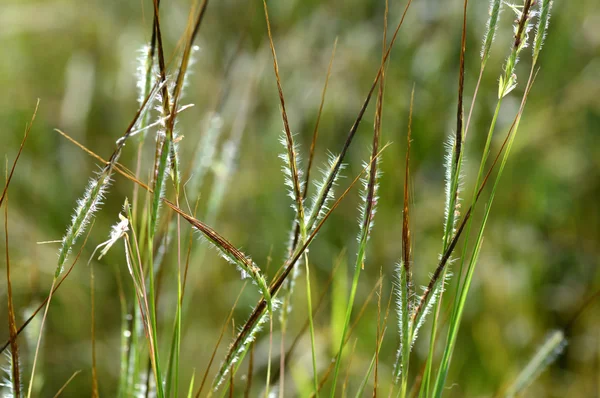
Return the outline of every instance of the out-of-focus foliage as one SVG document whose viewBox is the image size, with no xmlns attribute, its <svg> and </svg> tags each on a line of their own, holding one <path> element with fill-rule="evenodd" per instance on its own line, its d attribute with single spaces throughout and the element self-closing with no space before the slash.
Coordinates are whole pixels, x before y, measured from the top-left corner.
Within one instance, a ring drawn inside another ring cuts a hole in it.
<svg viewBox="0 0 600 398">
<path fill-rule="evenodd" d="M 589 295 L 600 288 L 600 205 L 600 8 L 595 0 L 556 1 L 540 67 L 492 212 L 447 384 L 447 396 L 489 396 L 515 377 L 549 330 L 564 327 Z M 104 158 L 109 156 L 137 109 L 135 73 L 138 50 L 151 39 L 152 6 L 150 1 L 51 0 L 47 1 L 5 0 L 0 5 L 0 155 L 13 159 L 37 97 L 41 100 L 38 116 L 11 185 L 10 209 L 11 251 L 14 302 L 21 322 L 26 312 L 47 294 L 56 262 L 57 244 L 39 245 L 35 242 L 60 239 L 88 179 L 97 168 L 96 161 L 52 130 L 58 127 Z M 219 214 L 207 214 L 207 196 L 200 196 L 199 219 L 212 219 L 212 226 L 252 257 L 272 277 L 284 259 L 292 217 L 279 159 L 282 124 L 261 3 L 227 0 L 210 3 L 197 42 L 200 48 L 182 104 L 195 104 L 179 116 L 183 165 L 189 160 L 206 128 L 208 115 L 217 109 L 223 122 L 222 142 L 236 133 L 235 119 L 245 105 L 248 109 L 237 164 Z M 417 283 L 425 284 L 437 261 L 441 244 L 444 202 L 443 144 L 455 125 L 462 1 L 415 0 L 392 52 L 386 78 L 382 141 L 394 143 L 383 153 L 380 200 L 357 298 L 359 308 L 382 271 L 389 276 L 400 256 L 405 140 L 410 90 L 415 86 L 412 156 L 414 270 Z M 306 160 L 331 50 L 336 36 L 339 41 L 321 123 L 315 165 L 323 165 L 329 150 L 337 154 L 380 65 L 384 1 L 310 1 L 287 0 L 268 3 L 291 128 Z M 45 332 L 39 369 L 42 396 L 52 396 L 75 370 L 84 369 L 69 388 L 86 396 L 91 384 L 89 273 L 85 264 L 95 246 L 104 241 L 133 185 L 119 176 L 99 213 L 83 258 L 54 299 Z M 184 318 L 181 380 L 187 383 L 194 369 L 203 373 L 223 322 L 242 285 L 238 273 L 215 254 L 196 252 L 191 261 L 188 289 L 193 303 Z M 593 396 L 598 390 L 600 316 L 592 308 L 573 325 L 564 354 L 528 391 L 533 397 Z M 111 252 L 95 266 L 99 382 L 102 395 L 112 396 L 117 386 L 120 340 L 120 308 L 114 269 L 126 267 L 121 249 Z M 513 14 L 505 9 L 487 66 L 466 144 L 465 189 L 469 196 L 497 95 L 497 81 L 512 39 Z M 346 247 L 347 264 L 354 264 L 359 196 L 355 191 L 333 214 L 310 249 L 314 297 L 319 295 L 339 253 Z M 487 2 L 470 2 L 466 59 L 466 105 L 470 102 L 479 69 L 479 53 L 488 10 Z M 357 342 L 350 372 L 361 381 L 375 348 L 377 306 L 374 300 L 353 335 Z M 189 1 L 177 0 L 162 3 L 162 23 L 168 62 L 187 21 Z M 329 298 L 315 319 L 317 345 L 324 365 L 339 342 L 330 340 L 339 328 Z M 374 107 L 369 108 L 347 159 L 346 175 L 355 176 L 369 155 Z M 169 337 L 176 297 L 174 267 L 167 268 L 159 309 L 159 321 Z M 396 329 L 389 327 L 381 352 L 380 383 L 386 393 L 397 346 Z M 289 373 L 300 383 L 310 379 L 310 343 L 307 335 Z M 304 288 L 297 288 L 289 333 L 294 336 L 306 319 Z M 497 138 L 504 136 L 518 106 L 517 95 L 507 97 L 500 115 Z M 246 289 L 235 314 L 236 324 L 243 323 L 257 298 L 256 289 Z M 259 339 L 256 354 L 257 372 L 265 372 L 268 339 Z M 520 82 L 514 93 L 521 95 L 530 60 L 529 54 L 517 66 Z M 134 170 L 135 145 L 127 145 L 119 162 Z M 426 357 L 428 337 L 417 342 L 415 373 Z M 405 4 L 390 3 L 390 26 L 396 25 Z M 384 300 L 388 299 L 393 278 L 384 279 Z M 218 165 L 208 172 L 207 187 L 219 171 Z M 0 294 L 3 303 L 7 288 L 2 278 Z M 152 143 L 145 148 L 146 162 L 152 155 Z M 174 251 L 166 264 L 177 264 Z M 0 315 L 6 320 L 6 306 L 0 306 Z M 8 326 L 0 334 L 3 340 L 8 337 Z M 360 381 L 350 381 L 353 391 Z"/>
</svg>

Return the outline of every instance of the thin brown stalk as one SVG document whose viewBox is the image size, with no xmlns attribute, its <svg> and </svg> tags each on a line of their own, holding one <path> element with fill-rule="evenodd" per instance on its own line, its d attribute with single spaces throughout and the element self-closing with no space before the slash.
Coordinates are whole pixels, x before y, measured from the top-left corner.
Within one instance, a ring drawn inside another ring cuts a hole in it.
<svg viewBox="0 0 600 398">
<path fill-rule="evenodd" d="M 479 90 L 481 81 L 483 76 L 484 69 L 483 66 L 480 70 L 476 85 L 471 103 L 469 110 L 469 115 L 468 113 L 467 121 L 465 126 L 464 135 L 463 139 L 466 139 L 470 125 L 472 115 L 476 100 Z"/>
<path fill-rule="evenodd" d="M 158 0 L 153 0 L 154 12 L 154 31 L 153 33 L 157 43 L 157 51 L 159 67 L 160 79 L 161 82 L 166 82 L 166 67 L 164 57 L 164 53 L 160 23 L 159 4 Z M 163 148 L 162 141 L 158 138 L 156 141 L 155 164 L 153 184 L 157 183 L 159 169 L 158 160 L 160 157 L 160 153 Z M 170 115 L 170 106 L 169 91 L 167 86 L 165 83 L 162 89 L 163 111 L 164 116 Z M 154 186 L 155 190 L 156 186 Z"/>
<path fill-rule="evenodd" d="M 296 202 L 297 218 L 298 223 L 303 230 L 304 218 L 304 208 L 302 196 L 302 191 L 299 172 L 297 162 L 295 146 L 293 136 L 290 129 L 280 77 L 276 53 L 271 32 L 271 28 L 266 0 L 263 0 L 263 4 L 268 33 L 269 43 L 273 60 L 273 65 L 281 108 L 281 114 L 283 121 L 287 147 L 287 154 L 293 187 L 294 197 Z"/>
<path fill-rule="evenodd" d="M 65 383 L 58 391 L 54 396 L 54 398 L 58 398 L 67 387 L 78 374 L 81 373 L 81 370 L 76 370 Z"/>
<path fill-rule="evenodd" d="M 567 336 L 570 332 L 572 327 L 577 320 L 586 309 L 595 301 L 600 297 L 600 290 L 598 290 L 585 300 L 584 302 L 572 316 L 564 328 L 565 333 Z"/>
<path fill-rule="evenodd" d="M 114 170 L 128 179 L 132 181 L 152 194 L 153 190 L 149 186 L 138 179 L 135 176 L 131 171 L 121 164 L 119 162 L 115 163 Z M 86 147 L 82 144 L 77 141 L 66 133 L 56 128 L 55 131 L 77 146 L 89 155 L 101 162 L 106 164 L 109 162 Z"/>
<path fill-rule="evenodd" d="M 457 168 L 462 155 L 463 133 L 463 127 L 464 113 L 463 104 L 464 86 L 465 64 L 466 41 L 467 27 L 467 10 L 468 0 L 464 0 L 463 11 L 463 21 L 461 41 L 459 76 L 458 92 L 457 111 L 457 117 L 456 138 L 455 142 L 456 148 L 456 152 L 454 161 Z"/>
<path fill-rule="evenodd" d="M 518 49 L 520 47 L 522 38 L 523 32 L 527 24 L 530 14 L 529 12 L 531 7 L 535 0 L 525 0 L 522 12 L 517 31 L 514 38 L 515 40 L 513 45 L 514 49 Z"/>
<path fill-rule="evenodd" d="M 26 141 L 30 132 L 38 110 L 40 100 L 38 98 L 30 123 L 26 125 L 24 136 L 21 142 L 20 147 L 17 154 L 7 178 L 5 184 L 2 194 L 0 197 L 0 208 L 4 200 L 8 189 L 8 188 L 13 176 L 16 166 L 21 154 L 24 147 Z"/>
<path fill-rule="evenodd" d="M 200 395 L 203 389 L 213 362 L 216 356 L 217 351 L 223 337 L 228 324 L 230 323 L 233 318 L 234 310 L 235 310 L 245 288 L 248 282 L 245 282 L 240 291 L 231 309 L 227 318 L 224 323 L 219 336 L 215 345 L 208 364 L 203 376 L 200 386 L 196 394 L 196 398 L 200 397 Z"/>
<path fill-rule="evenodd" d="M 4 198 L 6 198 L 6 204 L 4 209 L 4 213 L 5 223 L 4 221 L 5 237 L 6 265 L 7 286 L 8 318 L 11 352 L 11 365 L 10 370 L 11 374 L 12 392 L 16 397 L 20 397 L 21 391 L 20 373 L 19 350 L 18 344 L 16 339 L 17 335 L 16 322 L 14 308 L 11 276 L 9 246 L 8 213 L 8 196 L 5 190 Z M 6 185 L 8 185 L 8 173 L 6 177 L 7 180 Z"/>
<path fill-rule="evenodd" d="M 414 85 L 411 94 L 407 139 L 407 146 L 405 166 L 404 196 L 403 217 L 402 242 L 402 247 L 403 265 L 405 269 L 408 283 L 407 290 L 410 298 L 410 294 L 412 275 L 412 250 L 410 224 L 410 156 L 412 132 L 412 119 L 414 100 Z"/>
</svg>

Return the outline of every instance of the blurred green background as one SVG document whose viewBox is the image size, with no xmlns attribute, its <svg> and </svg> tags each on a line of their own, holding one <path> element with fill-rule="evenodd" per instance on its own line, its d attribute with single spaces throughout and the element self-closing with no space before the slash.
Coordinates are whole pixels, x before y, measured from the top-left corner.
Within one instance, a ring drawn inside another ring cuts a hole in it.
<svg viewBox="0 0 600 398">
<path fill-rule="evenodd" d="M 447 397 L 491 396 L 515 376 L 551 330 L 565 326 L 587 298 L 600 287 L 600 204 L 600 9 L 596 0 L 556 1 L 536 80 L 492 212 L 448 380 Z M 151 1 L 87 0 L 3 0 L 0 4 L 0 154 L 12 162 L 38 97 L 41 105 L 10 189 L 9 220 L 14 297 L 19 319 L 48 293 L 56 261 L 57 244 L 39 245 L 35 242 L 60 239 L 88 179 L 97 168 L 96 161 L 52 130 L 57 127 L 106 158 L 138 109 L 135 72 L 140 48 L 150 40 L 152 12 Z M 218 213 L 206 214 L 211 186 L 220 167 L 213 167 L 200 194 L 199 218 L 213 220 L 213 227 L 252 257 L 272 277 L 283 262 L 293 213 L 282 180 L 279 137 L 282 126 L 261 1 L 211 1 L 196 43 L 200 47 L 183 103 L 196 105 L 179 116 L 183 162 L 189 162 L 205 130 L 210 113 L 216 110 L 224 123 L 216 158 L 230 137 L 242 137 L 233 172 Z M 401 29 L 387 71 L 381 140 L 393 143 L 383 154 L 380 199 L 355 309 L 359 309 L 384 268 L 383 303 L 387 303 L 401 251 L 402 197 L 410 89 L 415 88 L 412 155 L 414 270 L 418 284 L 426 284 L 441 250 L 444 192 L 443 145 L 455 126 L 462 1 L 415 0 Z M 306 160 L 333 42 L 339 39 L 321 122 L 315 166 L 324 165 L 328 151 L 338 153 L 377 71 L 380 60 L 385 1 L 287 0 L 268 3 L 290 124 Z M 39 366 L 39 396 L 52 396 L 75 370 L 82 369 L 63 396 L 88 396 L 91 384 L 90 303 L 88 260 L 95 246 L 106 240 L 126 195 L 131 198 L 132 184 L 117 175 L 78 265 L 52 301 Z M 237 271 L 196 240 L 188 284 L 192 305 L 184 320 L 182 379 L 186 384 L 194 371 L 203 374 L 223 323 L 243 283 Z M 600 316 L 595 303 L 573 324 L 565 354 L 529 389 L 527 397 L 600 397 Z M 97 329 L 100 390 L 105 397 L 114 395 L 118 379 L 120 315 L 115 268 L 127 277 L 121 244 L 95 265 L 97 276 Z M 314 297 L 322 293 L 336 258 L 346 248 L 335 285 L 338 290 L 349 284 L 356 251 L 358 193 L 354 191 L 336 210 L 310 249 Z M 470 196 L 487 130 L 496 102 L 498 78 L 511 41 L 514 13 L 505 7 L 476 105 L 466 147 L 465 196 Z M 467 112 L 479 70 L 479 52 L 488 13 L 488 2 L 471 1 L 468 10 L 465 105 Z M 377 299 L 370 303 L 346 350 L 356 342 L 349 389 L 354 392 L 366 371 L 375 346 Z M 336 295 L 328 294 L 316 319 L 319 368 L 324 370 L 337 344 Z M 191 1 L 177 0 L 161 4 L 163 34 L 169 60 L 184 29 Z M 369 155 L 374 106 L 370 106 L 347 158 L 348 167 L 340 186 L 345 189 Z M 159 316 L 163 331 L 160 346 L 167 347 L 174 309 L 176 252 L 172 247 L 168 254 Z M 520 84 L 504 102 L 493 152 L 509 127 L 519 104 L 531 59 L 528 48 L 517 68 Z M 289 396 L 310 377 L 310 342 L 305 335 L 288 375 Z M 380 381 L 386 394 L 397 345 L 396 318 L 392 316 L 381 353 Z M 303 281 L 299 281 L 288 340 L 292 339 L 306 319 Z M 255 287 L 246 288 L 234 316 L 236 325 L 243 323 L 258 298 Z M 263 383 L 269 341 L 263 332 L 256 349 L 257 385 Z M 419 370 L 427 353 L 429 323 L 416 344 L 413 370 Z M 389 27 L 396 27 L 405 2 L 390 2 Z M 135 145 L 128 145 L 120 161 L 133 170 L 135 164 Z M 0 285 L 0 302 L 7 301 L 4 276 Z M 144 150 L 145 162 L 153 155 L 151 142 Z M 22 338 L 23 359 L 32 352 Z M 9 336 L 7 326 L 0 333 L 2 341 Z M 6 305 L 0 306 L 0 315 L 6 320 Z"/>
</svg>

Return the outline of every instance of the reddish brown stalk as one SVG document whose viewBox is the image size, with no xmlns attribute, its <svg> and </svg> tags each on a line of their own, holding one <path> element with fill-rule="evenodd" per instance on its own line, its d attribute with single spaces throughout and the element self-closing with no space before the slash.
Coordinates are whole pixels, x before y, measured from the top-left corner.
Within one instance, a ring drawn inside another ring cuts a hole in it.
<svg viewBox="0 0 600 398">
<path fill-rule="evenodd" d="M 162 91 L 163 114 L 166 116 L 170 114 L 170 106 L 169 91 L 167 85 L 165 84 L 166 80 L 166 67 L 164 59 L 164 52 L 160 25 L 159 6 L 158 0 L 153 0 L 154 12 L 154 31 L 153 33 L 157 43 L 158 57 L 159 69 L 160 77 L 159 81 L 163 84 Z M 164 140 L 157 136 L 156 143 L 155 157 L 153 179 L 153 188 L 156 189 L 156 182 L 158 178 L 159 168 L 159 159 L 164 145 Z M 171 136 L 168 138 L 172 140 Z"/>
<path fill-rule="evenodd" d="M 529 14 L 530 8 L 534 1 L 535 0 L 525 0 L 522 12 L 517 31 L 514 38 L 515 40 L 514 45 L 514 49 L 518 49 L 521 44 L 521 38 L 526 25 L 529 18 Z"/>
<path fill-rule="evenodd" d="M 463 124 L 464 116 L 463 101 L 464 85 L 465 63 L 466 40 L 467 28 L 467 10 L 468 0 L 465 0 L 463 8 L 463 20 L 460 55 L 459 79 L 458 90 L 457 113 L 457 121 L 455 145 L 456 145 L 454 163 L 458 173 L 458 165 L 462 154 L 463 134 Z"/>
<path fill-rule="evenodd" d="M 295 146 L 293 136 L 291 132 L 285 105 L 285 101 L 279 73 L 279 70 L 276 53 L 273 41 L 266 0 L 263 0 L 263 4 L 268 33 L 269 43 L 273 60 L 273 65 L 281 108 L 281 114 L 283 121 L 285 135 L 286 137 L 287 151 L 289 162 L 289 166 L 293 183 L 293 188 L 297 211 L 298 224 L 303 225 L 304 213 L 302 195 L 296 156 Z"/>
<path fill-rule="evenodd" d="M 410 298 L 410 293 L 412 274 L 412 250 L 410 224 L 410 155 L 412 131 L 411 131 L 414 100 L 414 85 L 410 96 L 411 98 L 409 112 L 409 117 L 407 137 L 407 146 L 405 170 L 404 195 L 403 220 L 402 239 L 402 247 L 403 265 L 405 269 L 407 278 L 407 290 Z"/>
<path fill-rule="evenodd" d="M 38 110 L 40 100 L 38 98 L 30 123 L 26 125 L 24 136 L 21 143 L 15 159 L 11 168 L 11 170 L 6 180 L 4 188 L 1 196 L 0 197 L 0 208 L 5 198 L 6 194 L 17 164 L 23 149 L 26 141 L 30 132 Z"/>
<path fill-rule="evenodd" d="M 372 144 L 372 153 L 371 157 L 373 160 L 369 170 L 369 178 L 368 182 L 364 213 L 364 219 L 362 227 L 363 234 L 361 238 L 361 247 L 365 244 L 368 239 L 374 214 L 374 210 L 376 205 L 377 174 L 377 168 L 378 164 L 376 154 L 377 154 L 381 133 L 381 126 L 383 99 L 385 76 L 385 65 L 386 61 L 385 54 L 385 47 L 387 24 L 387 12 L 386 10 L 384 25 L 383 47 L 384 51 L 380 68 L 380 77 L 376 104 Z M 360 264 L 364 270 L 364 253 Z"/>
<path fill-rule="evenodd" d="M 54 396 L 54 398 L 58 398 L 67 387 L 78 374 L 81 373 L 81 370 L 76 370 L 71 376 L 59 390 Z"/>
<path fill-rule="evenodd" d="M 5 236 L 6 266 L 7 286 L 8 318 L 11 352 L 11 368 L 10 366 L 11 376 L 10 381 L 12 384 L 12 392 L 16 397 L 20 397 L 21 391 L 19 351 L 17 340 L 17 332 L 12 289 L 10 264 L 9 243 L 8 220 L 8 195 L 5 193 L 6 203 L 4 211 L 5 224 L 4 222 Z M 8 185 L 8 173 L 7 176 L 7 181 L 6 185 Z"/>
<path fill-rule="evenodd" d="M 196 398 L 200 397 L 200 395 L 203 389 L 213 362 L 216 356 L 216 353 L 221 342 L 228 324 L 230 323 L 233 317 L 234 312 L 245 288 L 247 284 L 247 280 L 242 287 L 233 305 L 227 318 L 223 324 L 221 331 L 214 348 L 208 364 L 203 376 L 200 386 L 195 396 Z"/>
</svg>

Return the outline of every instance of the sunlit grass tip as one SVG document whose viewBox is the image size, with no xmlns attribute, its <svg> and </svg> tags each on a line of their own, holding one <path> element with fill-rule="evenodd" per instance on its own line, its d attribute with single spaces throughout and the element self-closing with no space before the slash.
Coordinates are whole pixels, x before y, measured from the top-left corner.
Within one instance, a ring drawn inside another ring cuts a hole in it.
<svg viewBox="0 0 600 398">
<path fill-rule="evenodd" d="M 16 389 L 14 377 L 15 374 L 21 374 L 21 365 L 20 361 L 15 365 L 13 358 L 10 351 L 8 350 L 3 353 L 8 365 L 2 366 L 1 370 L 6 374 L 0 381 L 0 392 L 3 392 L 3 397 L 8 398 L 20 398 L 20 394 L 19 391 L 23 391 L 23 386 L 20 380 L 18 382 L 18 390 Z M 19 370 L 15 373 L 15 367 Z"/>
<path fill-rule="evenodd" d="M 288 188 L 288 196 L 294 201 L 292 207 L 296 213 L 299 211 L 295 189 L 295 181 L 298 181 L 298 187 L 300 192 L 302 192 L 304 185 L 302 177 L 303 175 L 302 170 L 296 166 L 295 168 L 297 176 L 292 175 L 294 167 L 291 163 L 295 160 L 296 165 L 300 164 L 300 158 L 298 154 L 298 149 L 297 144 L 294 140 L 291 152 L 288 147 L 289 145 L 287 136 L 285 132 L 279 138 L 280 143 L 286 148 L 285 152 L 280 154 L 279 158 L 283 161 L 284 165 L 281 169 L 285 177 L 285 184 Z M 290 157 L 296 157 L 293 159 Z"/>
<path fill-rule="evenodd" d="M 540 52 L 548 29 L 550 17 L 550 12 L 553 4 L 553 0 L 543 0 L 539 2 L 539 12 L 538 22 L 536 28 L 533 49 L 532 48 L 533 56 L 533 63 L 536 63 Z"/>
<path fill-rule="evenodd" d="M 55 273 L 55 279 L 62 273 L 63 267 L 77 239 L 85 230 L 90 221 L 103 203 L 104 195 L 110 186 L 112 171 L 112 166 L 110 163 L 97 173 L 97 177 L 90 179 L 87 187 L 83 196 L 77 201 L 77 205 L 71 219 L 71 223 L 68 228 L 62 240 L 62 244 L 59 253 L 57 267 Z"/>
<path fill-rule="evenodd" d="M 359 244 L 364 241 L 365 244 L 370 236 L 374 223 L 374 217 L 377 211 L 379 180 L 382 174 L 380 168 L 376 169 L 374 179 L 371 176 L 371 168 L 375 164 L 375 168 L 381 160 L 377 159 L 373 165 L 363 161 L 363 167 L 366 168 L 366 176 L 361 179 L 362 184 L 361 197 L 361 204 L 359 208 L 359 216 L 358 220 L 359 224 L 359 233 L 357 237 Z M 372 184 L 372 192 L 370 187 Z"/>
<path fill-rule="evenodd" d="M 560 355 L 567 344 L 567 340 L 562 330 L 555 330 L 549 334 L 544 344 L 540 347 L 532 358 L 518 376 L 516 380 L 506 392 L 505 397 L 514 397 L 522 392 Z"/>
<path fill-rule="evenodd" d="M 442 276 L 436 282 L 431 292 L 428 296 L 426 304 L 421 308 L 419 313 L 416 318 L 416 323 L 412 326 L 413 330 L 411 346 L 415 344 L 414 343 L 418 337 L 418 332 L 425 322 L 427 318 L 434 306 L 439 300 L 440 294 L 444 292 L 447 284 L 452 277 L 452 272 L 447 271 L 442 279 Z M 450 259 L 446 262 L 448 267 L 454 261 Z M 426 291 L 426 286 L 422 289 Z"/>
<path fill-rule="evenodd" d="M 312 231 L 313 227 L 319 223 L 328 211 L 328 204 L 335 198 L 334 188 L 337 184 L 338 179 L 343 177 L 342 171 L 346 168 L 346 163 L 340 162 L 339 155 L 330 154 L 329 152 L 327 165 L 321 169 L 322 179 L 314 182 L 315 192 L 312 198 L 312 202 L 310 210 L 307 214 L 307 220 L 306 222 L 307 230 Z"/>
<path fill-rule="evenodd" d="M 489 17 L 486 24 L 486 31 L 484 36 L 483 45 L 481 51 L 482 66 L 486 64 L 490 54 L 490 49 L 496 35 L 499 19 L 501 11 L 502 0 L 491 0 L 490 4 L 489 13 Z"/>
<path fill-rule="evenodd" d="M 444 227 L 446 227 L 451 220 L 451 232 L 448 239 L 454 236 L 456 224 L 459 218 L 460 200 L 460 192 L 462 191 L 463 181 L 461 172 L 464 155 L 460 154 L 459 165 L 454 162 L 456 154 L 455 153 L 456 136 L 450 134 L 445 144 L 446 152 L 444 157 L 445 177 L 445 186 Z"/>
</svg>

